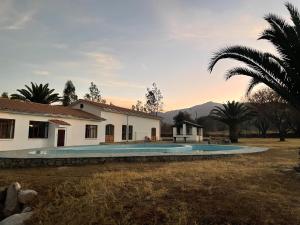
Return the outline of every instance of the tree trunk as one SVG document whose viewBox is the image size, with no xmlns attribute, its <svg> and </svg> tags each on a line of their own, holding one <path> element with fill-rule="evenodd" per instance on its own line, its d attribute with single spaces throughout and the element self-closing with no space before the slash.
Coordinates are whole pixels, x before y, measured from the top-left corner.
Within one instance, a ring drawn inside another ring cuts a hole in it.
<svg viewBox="0 0 300 225">
<path fill-rule="evenodd" d="M 262 137 L 265 138 L 267 137 L 267 129 L 262 129 Z"/>
<path fill-rule="evenodd" d="M 238 134 L 239 130 L 237 125 L 230 125 L 229 128 L 229 137 L 231 142 L 234 143 L 238 143 Z"/>
<path fill-rule="evenodd" d="M 285 132 L 281 131 L 279 133 L 280 138 L 280 142 L 284 142 L 285 140 Z"/>
</svg>

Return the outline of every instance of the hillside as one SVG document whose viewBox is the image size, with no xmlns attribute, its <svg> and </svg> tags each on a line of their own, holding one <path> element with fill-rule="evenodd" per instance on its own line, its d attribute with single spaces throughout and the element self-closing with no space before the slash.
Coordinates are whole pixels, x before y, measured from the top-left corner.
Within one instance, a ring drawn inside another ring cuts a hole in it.
<svg viewBox="0 0 300 225">
<path fill-rule="evenodd" d="M 221 105 L 220 103 L 212 102 L 207 102 L 207 103 L 196 105 L 189 108 L 186 108 L 169 111 L 162 113 L 158 114 L 162 117 L 163 117 L 163 122 L 170 124 L 173 124 L 173 117 L 178 114 L 179 111 L 183 111 L 189 113 L 193 119 L 197 118 L 198 117 L 207 116 L 210 112 L 215 106 L 219 106 Z"/>
</svg>

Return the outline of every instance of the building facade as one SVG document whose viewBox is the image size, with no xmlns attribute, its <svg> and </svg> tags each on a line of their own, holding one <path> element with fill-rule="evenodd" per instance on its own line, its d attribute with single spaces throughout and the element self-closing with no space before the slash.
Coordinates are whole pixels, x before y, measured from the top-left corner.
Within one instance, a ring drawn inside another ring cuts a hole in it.
<svg viewBox="0 0 300 225">
<path fill-rule="evenodd" d="M 0 151 L 41 148 L 50 148 L 64 146 L 95 145 L 105 142 L 121 142 L 145 140 L 147 138 L 154 140 L 159 140 L 160 134 L 160 119 L 145 113 L 135 112 L 124 108 L 102 104 L 98 105 L 89 101 L 81 100 L 69 107 L 51 105 L 47 105 L 0 98 Z"/>
<path fill-rule="evenodd" d="M 203 126 L 187 121 L 183 121 L 182 123 L 176 126 L 174 124 L 173 129 L 173 138 L 174 142 L 178 141 L 191 142 L 202 142 L 203 140 Z"/>
<path fill-rule="evenodd" d="M 82 110 L 89 113 L 100 117 L 106 119 L 101 123 L 100 128 L 101 132 L 100 139 L 101 142 L 120 142 L 141 141 L 147 139 L 154 141 L 160 140 L 160 118 L 156 116 L 147 113 L 136 111 L 121 107 L 83 100 L 80 100 L 72 105 L 72 108 Z"/>
</svg>

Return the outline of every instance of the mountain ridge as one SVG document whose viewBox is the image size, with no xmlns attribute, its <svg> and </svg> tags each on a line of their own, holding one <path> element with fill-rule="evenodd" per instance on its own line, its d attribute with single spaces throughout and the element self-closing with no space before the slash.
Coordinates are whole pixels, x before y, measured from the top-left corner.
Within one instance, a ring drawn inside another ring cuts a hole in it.
<svg viewBox="0 0 300 225">
<path fill-rule="evenodd" d="M 222 104 L 216 102 L 210 101 L 202 104 L 200 104 L 186 108 L 179 109 L 167 111 L 168 112 L 159 113 L 159 117 L 160 115 L 163 119 L 161 120 L 165 123 L 169 124 L 173 124 L 173 117 L 177 115 L 179 111 L 186 112 L 190 114 L 191 116 L 191 118 L 196 119 L 196 118 L 209 115 L 210 111 L 216 106 L 221 106 Z"/>
</svg>

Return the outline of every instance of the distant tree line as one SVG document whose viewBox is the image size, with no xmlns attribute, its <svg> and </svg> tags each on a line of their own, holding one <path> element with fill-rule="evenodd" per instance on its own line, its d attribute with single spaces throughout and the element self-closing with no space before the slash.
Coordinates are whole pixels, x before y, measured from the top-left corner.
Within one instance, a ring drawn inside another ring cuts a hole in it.
<svg viewBox="0 0 300 225">
<path fill-rule="evenodd" d="M 178 126 L 184 121 L 190 121 L 202 125 L 204 128 L 204 134 L 213 133 L 217 131 L 229 131 L 229 137 L 232 142 L 237 142 L 242 130 L 254 131 L 256 130 L 259 136 L 263 138 L 267 137 L 268 132 L 276 132 L 281 141 L 285 141 L 285 139 L 288 134 L 292 134 L 295 136 L 300 137 L 300 112 L 279 96 L 276 92 L 269 88 L 265 88 L 260 90 L 247 97 L 246 101 L 241 103 L 233 101 L 225 103 L 220 107 L 215 107 L 208 116 L 201 117 L 194 119 L 192 119 L 189 113 L 180 111 L 173 119 L 173 125 Z M 172 127 L 165 124 L 163 124 L 164 130 L 161 132 L 170 133 Z"/>
</svg>

